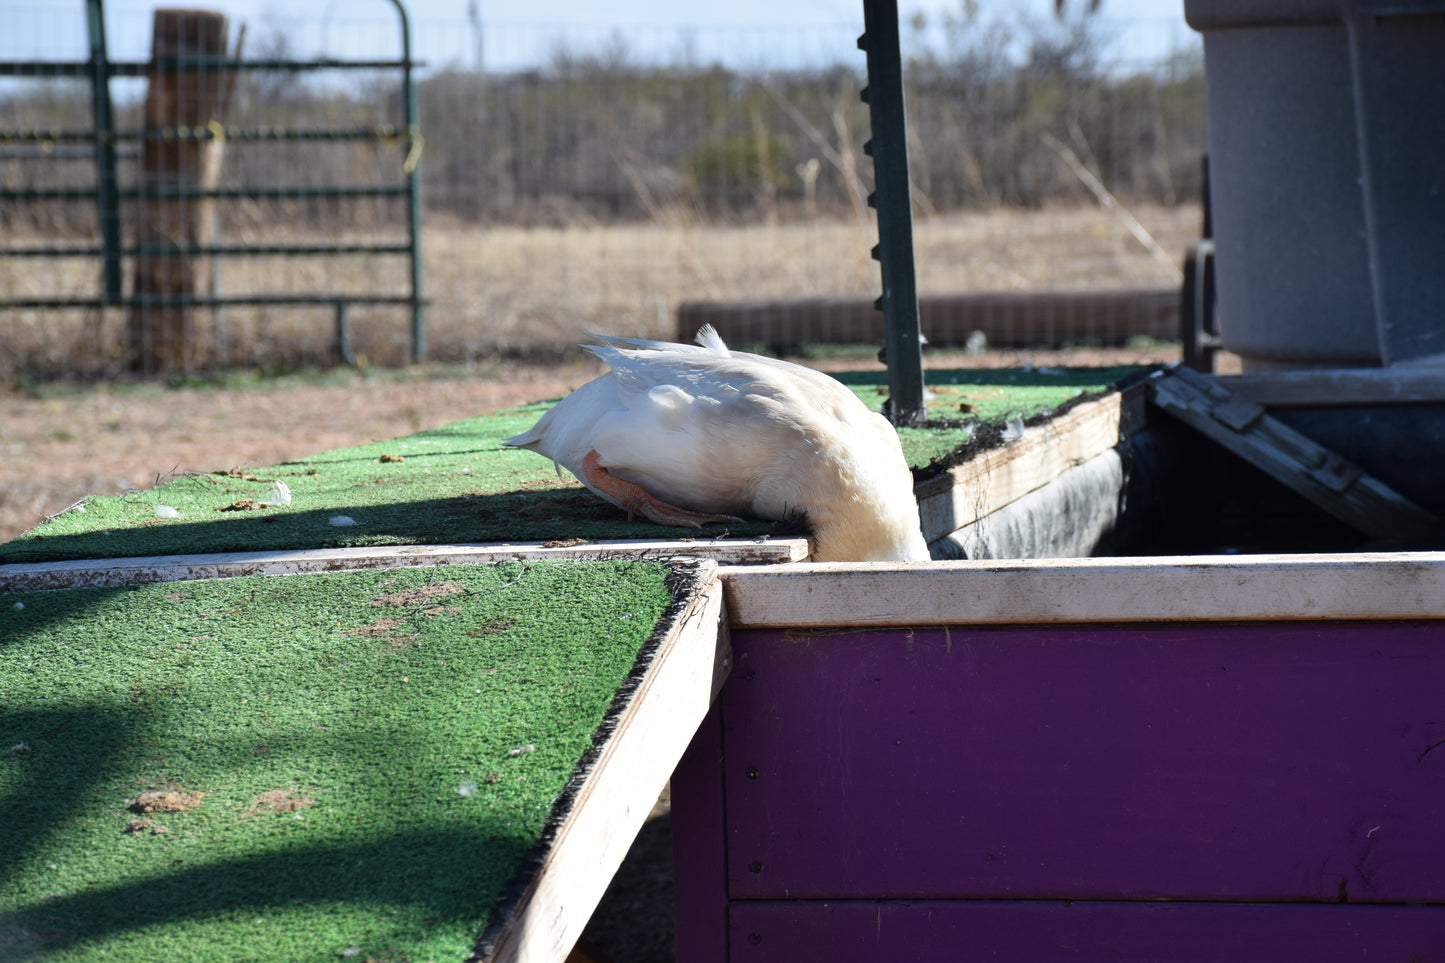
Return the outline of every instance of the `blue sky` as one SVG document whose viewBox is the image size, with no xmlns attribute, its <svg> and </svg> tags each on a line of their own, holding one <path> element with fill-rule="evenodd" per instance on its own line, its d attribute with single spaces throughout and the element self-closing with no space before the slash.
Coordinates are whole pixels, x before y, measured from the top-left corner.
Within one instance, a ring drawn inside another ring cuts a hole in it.
<svg viewBox="0 0 1445 963">
<path fill-rule="evenodd" d="M 589 0 L 477 0 L 484 29 L 483 57 L 489 69 L 514 69 L 535 64 L 558 42 L 599 45 L 617 35 L 635 54 L 668 56 L 686 46 L 702 61 L 731 60 L 741 67 L 781 59 L 847 58 L 850 54 L 846 37 L 862 28 L 861 0 L 730 0 L 726 3 L 679 3 L 675 0 L 617 0 L 604 4 Z M 297 55 L 325 54 L 341 57 L 386 56 L 395 52 L 395 12 L 391 0 L 198 0 L 193 6 L 225 10 L 234 22 L 248 21 L 250 38 L 285 32 Z M 84 0 L 0 0 L 0 59 L 81 59 L 85 56 Z M 1150 59 L 1194 38 L 1183 22 L 1183 0 L 1103 0 L 1102 10 L 1129 55 Z M 435 67 L 473 61 L 475 45 L 468 19 L 469 0 L 405 0 L 413 25 L 413 55 Z M 143 59 L 148 51 L 151 10 L 176 4 L 175 0 L 106 0 L 109 45 L 115 59 Z M 975 0 L 982 15 L 1016 23 L 1022 17 L 1046 23 L 1052 16 L 1052 0 Z M 899 0 L 904 20 L 921 11 L 936 21 L 944 11 L 958 12 L 963 0 Z"/>
</svg>

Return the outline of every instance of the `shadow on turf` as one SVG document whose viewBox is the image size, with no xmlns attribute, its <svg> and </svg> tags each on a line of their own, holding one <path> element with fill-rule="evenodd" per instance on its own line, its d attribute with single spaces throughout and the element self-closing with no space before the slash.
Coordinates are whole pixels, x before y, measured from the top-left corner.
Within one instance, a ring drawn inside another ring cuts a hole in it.
<svg viewBox="0 0 1445 963">
<path fill-rule="evenodd" d="M 166 875 L 66 896 L 48 898 L 41 904 L 6 917 L 0 929 L 23 930 L 40 936 L 41 949 L 48 950 L 79 942 L 90 943 L 123 933 L 191 919 L 218 919 L 237 912 L 264 915 L 294 907 L 346 904 L 410 910 L 382 940 L 393 944 L 423 941 L 428 929 L 440 923 L 465 923 L 481 931 L 480 911 L 501 887 L 481 876 L 478 868 L 502 862 L 517 864 L 530 847 L 531 840 L 508 836 L 487 841 L 448 833 L 402 831 L 390 838 L 348 845 L 307 847 L 191 868 L 180 866 Z"/>
<path fill-rule="evenodd" d="M 393 928 L 387 934 L 373 934 L 384 946 L 424 943 L 429 929 L 443 923 L 462 924 L 480 934 L 485 910 L 510 882 L 505 868 L 519 865 L 535 840 L 505 831 L 471 836 L 429 829 L 408 829 L 400 823 L 378 836 L 346 844 L 305 846 L 189 867 L 178 858 L 170 871 L 67 895 L 43 892 L 43 868 L 29 908 L 0 910 L 0 960 L 39 960 L 69 945 L 94 943 L 123 933 L 186 920 L 214 920 L 238 913 L 264 915 L 291 907 L 345 904 L 392 912 Z M 39 711 L 0 709 L 5 792 L 0 798 L 7 824 L 0 836 L 0 879 L 35 878 L 38 848 L 84 821 L 94 808 L 95 781 L 113 778 L 116 760 L 135 750 L 157 723 L 154 711 L 98 705 Z M 74 874 L 85 869 L 69 865 L 56 869 L 55 889 L 76 888 Z M 116 805 L 116 840 L 126 813 Z"/>
<path fill-rule="evenodd" d="M 0 709 L 0 748 L 10 790 L 0 797 L 0 812 L 5 813 L 5 831 L 0 834 L 0 879 L 9 878 L 29 852 L 70 821 L 87 804 L 92 781 L 105 770 L 107 762 L 143 727 L 140 715 L 105 705 L 46 710 Z"/>
</svg>

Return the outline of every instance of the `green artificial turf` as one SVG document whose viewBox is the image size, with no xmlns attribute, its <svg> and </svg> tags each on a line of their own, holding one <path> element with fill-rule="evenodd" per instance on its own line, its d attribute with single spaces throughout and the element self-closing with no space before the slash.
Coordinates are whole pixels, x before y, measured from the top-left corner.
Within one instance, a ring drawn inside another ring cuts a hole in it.
<svg viewBox="0 0 1445 963">
<path fill-rule="evenodd" d="M 671 598 L 668 567 L 640 562 L 464 566 L 0 594 L 0 790 L 6 826 L 0 837 L 0 958 L 84 961 L 105 959 L 210 961 L 463 960 L 529 853 Z M 170 804 L 196 803 L 185 811 L 136 812 L 148 791 L 171 791 Z"/>
<path fill-rule="evenodd" d="M 1102 391 L 1146 369 L 1140 365 L 1093 368 L 964 369 L 927 371 L 924 376 L 929 397 L 926 404 L 928 420 L 947 426 L 899 430 L 900 441 L 909 465 L 920 470 L 967 442 L 977 425 L 999 425 L 1015 417 L 1032 418 L 1062 405 L 1079 395 Z M 832 375 L 850 387 L 872 410 L 879 410 L 888 396 L 886 372 L 847 372 Z"/>
<path fill-rule="evenodd" d="M 0 547 L 0 563 L 69 559 L 382 545 L 587 539 L 677 539 L 679 529 L 626 520 L 625 515 L 589 492 L 567 474 L 559 478 L 550 462 L 531 452 L 500 448 L 500 440 L 527 429 L 553 402 L 547 402 L 462 421 L 390 441 L 330 451 L 272 467 L 179 477 L 148 491 L 87 498 L 81 509 L 66 513 Z M 1078 394 L 1107 388 L 1138 368 L 928 371 L 930 417 L 947 426 L 899 431 L 909 464 L 921 468 L 969 441 L 974 427 L 1052 409 Z M 886 371 L 837 375 L 876 410 L 886 397 Z M 708 535 L 758 535 L 775 530 L 771 522 L 708 528 Z M 291 505 L 261 505 L 278 499 L 277 481 L 290 488 Z"/>
</svg>

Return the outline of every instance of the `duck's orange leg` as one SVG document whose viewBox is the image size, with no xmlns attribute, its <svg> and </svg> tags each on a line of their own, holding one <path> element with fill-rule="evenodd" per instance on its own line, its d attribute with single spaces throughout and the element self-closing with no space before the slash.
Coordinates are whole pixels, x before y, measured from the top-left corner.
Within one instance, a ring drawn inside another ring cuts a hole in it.
<svg viewBox="0 0 1445 963">
<path fill-rule="evenodd" d="M 584 458 L 582 463 L 584 479 L 589 485 L 617 500 L 628 512 L 629 521 L 640 515 L 657 524 L 685 527 L 700 527 L 705 524 L 742 522 L 739 518 L 728 515 L 695 512 L 656 499 L 640 486 L 614 476 L 598 463 L 598 453 L 593 449 Z"/>
</svg>

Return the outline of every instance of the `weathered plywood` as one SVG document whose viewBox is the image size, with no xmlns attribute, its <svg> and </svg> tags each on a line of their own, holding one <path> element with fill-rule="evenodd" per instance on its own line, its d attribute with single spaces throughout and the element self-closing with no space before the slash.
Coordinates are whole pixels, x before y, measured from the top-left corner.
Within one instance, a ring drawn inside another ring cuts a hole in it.
<svg viewBox="0 0 1445 963">
<path fill-rule="evenodd" d="M 806 538 L 676 541 L 629 540 L 569 543 L 527 542 L 509 544 L 386 546 L 284 551 L 226 553 L 8 564 L 0 566 L 0 590 L 15 591 L 90 586 L 104 586 L 250 575 L 273 575 L 380 568 L 551 559 L 577 560 L 691 557 L 729 563 L 766 564 L 800 561 L 809 555 Z"/>
<path fill-rule="evenodd" d="M 730 916 L 732 960 L 742 963 L 794 963 L 801 960 L 825 960 L 835 963 L 906 961 L 913 963 L 957 963 L 968 960 L 1001 960 L 1034 963 L 1076 963 L 1081 960 L 1168 960 L 1177 963 L 1278 963 L 1292 959 L 1331 963 L 1364 959 L 1429 960 L 1445 942 L 1445 909 L 1434 907 L 1394 907 L 983 901 L 955 902 L 934 901 L 750 902 L 732 905 Z"/>
<path fill-rule="evenodd" d="M 925 539 L 932 542 L 1003 507 L 1050 482 L 1072 466 L 1078 465 L 1119 444 L 1125 406 L 1139 403 L 1136 394 L 1114 393 L 1079 405 L 1044 424 L 1027 428 L 1016 441 L 1003 447 L 986 451 L 915 488 Z"/>
<path fill-rule="evenodd" d="M 1116 449 L 1109 449 L 1080 464 L 1066 469 L 1049 484 L 1028 493 L 1008 505 L 931 543 L 930 550 L 937 559 L 1072 558 L 1092 556 L 1118 526 L 1126 481 L 1124 462 Z"/>
<path fill-rule="evenodd" d="M 712 562 L 703 562 L 703 587 L 658 651 L 635 690 L 630 692 L 614 731 L 601 746 L 600 755 L 582 781 L 540 867 L 500 928 L 489 935 L 483 959 L 489 963 L 560 963 L 571 950 L 731 668 L 729 638 L 722 616 L 722 595 Z"/>
<path fill-rule="evenodd" d="M 731 623 L 736 627 L 850 626 L 1230 620 L 1445 619 L 1445 551 L 1324 555 L 1195 556 L 898 563 L 807 563 L 784 567 L 739 566 L 724 571 Z"/>
<path fill-rule="evenodd" d="M 961 898 L 1183 899 L 1253 901 L 1445 902 L 1445 722 L 1439 709 L 1445 685 L 1445 622 L 1357 623 L 932 628 L 834 632 L 734 631 L 735 671 L 721 698 L 730 899 Z"/>
</svg>

